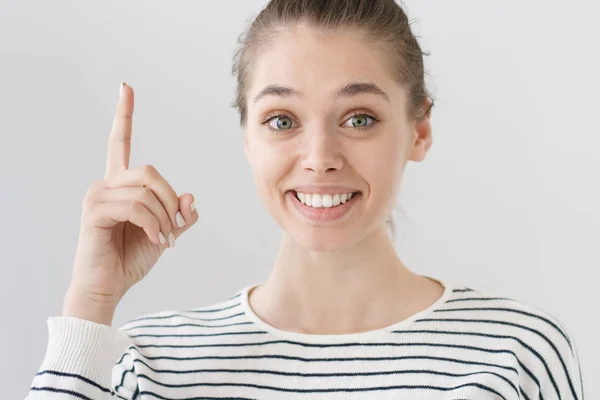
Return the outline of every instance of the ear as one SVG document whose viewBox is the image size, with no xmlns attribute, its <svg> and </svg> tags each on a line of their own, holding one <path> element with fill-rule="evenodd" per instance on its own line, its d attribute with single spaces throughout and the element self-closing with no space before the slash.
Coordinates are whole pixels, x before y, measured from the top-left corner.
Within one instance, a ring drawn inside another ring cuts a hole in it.
<svg viewBox="0 0 600 400">
<path fill-rule="evenodd" d="M 426 116 L 415 122 L 412 129 L 413 131 L 414 141 L 410 156 L 410 160 L 418 162 L 422 161 L 427 154 L 432 144 L 432 131 L 430 119 L 431 113 L 430 109 Z M 425 103 L 423 109 L 426 110 L 431 106 L 431 99 L 428 99 Z"/>
</svg>

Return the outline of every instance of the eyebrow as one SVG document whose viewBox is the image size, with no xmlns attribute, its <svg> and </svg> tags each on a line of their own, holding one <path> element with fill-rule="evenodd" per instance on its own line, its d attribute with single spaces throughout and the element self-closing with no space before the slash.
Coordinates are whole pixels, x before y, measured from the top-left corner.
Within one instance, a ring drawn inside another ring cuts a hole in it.
<svg viewBox="0 0 600 400">
<path fill-rule="evenodd" d="M 359 94 L 368 93 L 377 95 L 383 97 L 386 101 L 391 102 L 389 97 L 377 84 L 358 82 L 352 82 L 335 91 L 334 98 L 335 99 L 342 97 L 348 98 Z M 295 89 L 291 87 L 274 84 L 267 86 L 258 93 L 252 101 L 255 103 L 262 98 L 269 95 L 283 97 L 302 97 L 301 93 Z"/>
</svg>

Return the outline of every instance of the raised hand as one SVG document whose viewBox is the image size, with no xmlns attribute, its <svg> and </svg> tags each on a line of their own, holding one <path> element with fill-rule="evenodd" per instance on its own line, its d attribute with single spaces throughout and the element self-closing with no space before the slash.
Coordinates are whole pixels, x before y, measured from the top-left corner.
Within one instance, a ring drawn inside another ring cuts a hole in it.
<svg viewBox="0 0 600 400">
<path fill-rule="evenodd" d="M 128 289 L 146 276 L 166 249 L 174 246 L 176 238 L 196 223 L 198 216 L 193 206 L 194 200 L 192 194 L 183 194 L 180 198 L 171 186 L 152 165 L 129 169 L 132 131 L 132 118 L 134 107 L 134 93 L 132 88 L 123 83 L 109 140 L 105 178 L 89 186 L 83 202 L 80 230 L 71 282 L 63 302 L 63 316 L 72 316 L 110 325 L 117 305 Z"/>
</svg>

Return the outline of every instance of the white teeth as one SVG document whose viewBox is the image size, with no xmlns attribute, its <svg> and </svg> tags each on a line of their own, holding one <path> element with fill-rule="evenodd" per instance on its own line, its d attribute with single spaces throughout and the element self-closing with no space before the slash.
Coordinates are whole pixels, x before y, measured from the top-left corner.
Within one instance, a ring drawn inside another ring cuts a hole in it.
<svg viewBox="0 0 600 400">
<path fill-rule="evenodd" d="M 312 207 L 315 208 L 320 208 L 322 205 L 322 199 L 321 195 L 317 194 L 313 194 L 312 197 Z"/>
<path fill-rule="evenodd" d="M 310 194 L 306 193 L 296 192 L 296 196 L 298 200 L 308 206 L 316 208 L 329 208 L 337 206 L 344 203 L 348 201 L 353 197 L 353 193 L 333 194 Z"/>
</svg>

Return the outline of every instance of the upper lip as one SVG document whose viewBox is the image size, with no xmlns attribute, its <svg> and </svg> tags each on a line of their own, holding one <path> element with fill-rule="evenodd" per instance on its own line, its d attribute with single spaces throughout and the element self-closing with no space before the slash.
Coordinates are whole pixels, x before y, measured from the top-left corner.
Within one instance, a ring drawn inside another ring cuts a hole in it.
<svg viewBox="0 0 600 400">
<path fill-rule="evenodd" d="M 297 192 L 309 194 L 336 194 L 353 193 L 359 191 L 354 188 L 348 186 L 334 185 L 313 185 L 305 185 L 297 186 L 291 189 Z"/>
</svg>

